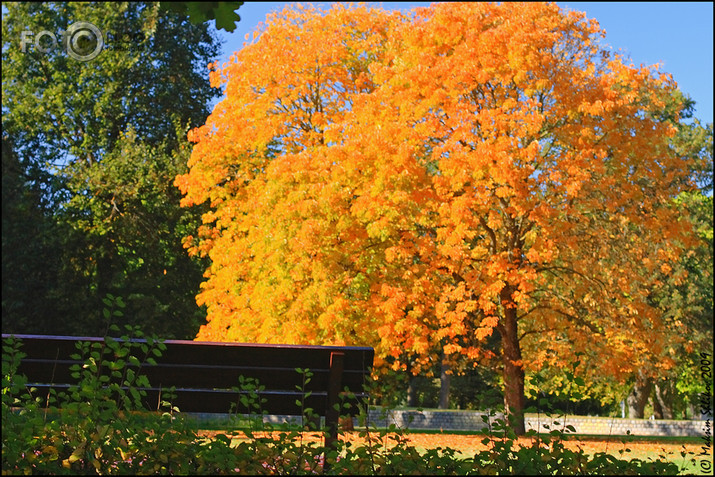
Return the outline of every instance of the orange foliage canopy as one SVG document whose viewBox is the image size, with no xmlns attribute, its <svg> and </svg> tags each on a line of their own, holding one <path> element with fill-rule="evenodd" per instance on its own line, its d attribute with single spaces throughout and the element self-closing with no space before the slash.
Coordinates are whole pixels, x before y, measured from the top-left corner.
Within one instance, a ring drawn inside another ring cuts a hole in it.
<svg viewBox="0 0 715 477">
<path fill-rule="evenodd" d="M 226 96 L 203 126 L 190 133 L 195 145 L 188 174 L 176 177 L 186 205 L 210 203 L 202 228 L 185 242 L 189 251 L 212 259 L 197 302 L 208 306 L 207 322 L 196 335 L 198 340 L 361 345 L 375 346 L 379 364 L 410 356 L 420 367 L 439 353 L 476 360 L 493 355 L 484 345 L 495 329 L 501 339 L 505 366 L 522 373 L 525 368 L 561 364 L 579 350 L 598 356 L 598 372 L 627 373 L 658 355 L 660 365 L 669 366 L 666 348 L 673 335 L 647 300 L 655 270 L 677 258 L 689 229 L 668 205 L 687 185 L 688 163 L 667 145 L 677 118 L 662 114 L 676 84 L 652 68 L 631 66 L 596 43 L 603 34 L 596 22 L 548 3 L 438 3 L 410 15 L 338 4 L 328 11 L 299 7 L 269 17 L 266 23 L 213 79 L 215 85 L 225 85 Z"/>
</svg>

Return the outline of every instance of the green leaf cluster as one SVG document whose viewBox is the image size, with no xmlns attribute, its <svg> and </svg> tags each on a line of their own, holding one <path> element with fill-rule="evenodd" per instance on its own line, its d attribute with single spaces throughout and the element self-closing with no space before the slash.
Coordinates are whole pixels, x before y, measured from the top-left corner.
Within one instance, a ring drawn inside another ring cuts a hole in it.
<svg viewBox="0 0 715 477">
<path fill-rule="evenodd" d="M 191 22 L 197 24 L 205 22 L 209 20 L 215 20 L 217 29 L 223 29 L 230 33 L 234 31 L 236 27 L 236 23 L 240 21 L 240 16 L 235 12 L 245 2 L 161 2 L 161 8 L 166 10 L 175 12 L 179 14 L 188 15 Z"/>
<path fill-rule="evenodd" d="M 125 297 L 127 306 L 119 324 L 140 325 L 149 331 L 169 337 L 192 338 L 204 316 L 194 300 L 206 263 L 186 255 L 182 239 L 200 223 L 201 209 L 180 209 L 180 195 L 173 184 L 175 176 L 185 171 L 190 150 L 185 131 L 204 123 L 212 101 L 222 93 L 210 85 L 208 65 L 217 59 L 221 45 L 214 31 L 204 24 L 194 25 L 183 16 L 160 9 L 158 3 L 142 2 L 98 3 L 92 2 L 4 3 L 3 32 L 2 156 L 3 166 L 3 332 L 56 334 L 99 335 L 103 332 L 101 301 L 108 292 Z M 23 32 L 31 32 L 33 40 L 42 30 L 58 34 L 77 21 L 92 22 L 103 34 L 104 46 L 97 58 L 84 62 L 70 58 L 61 47 L 44 52 L 29 43 L 23 52 L 20 43 Z"/>
</svg>

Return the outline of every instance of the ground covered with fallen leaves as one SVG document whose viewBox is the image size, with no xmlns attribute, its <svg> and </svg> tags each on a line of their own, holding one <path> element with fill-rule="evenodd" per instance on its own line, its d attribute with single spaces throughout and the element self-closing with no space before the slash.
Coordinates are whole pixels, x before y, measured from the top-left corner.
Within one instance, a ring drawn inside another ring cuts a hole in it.
<svg viewBox="0 0 715 477">
<path fill-rule="evenodd" d="M 661 439 L 629 437 L 584 437 L 570 436 L 563 440 L 565 447 L 574 450 L 582 449 L 588 454 L 594 454 L 598 452 L 607 452 L 613 455 L 625 458 L 630 456 L 641 458 L 645 455 L 670 454 L 680 456 L 681 451 L 699 454 L 702 446 L 695 440 L 684 441 L 680 439 L 673 439 L 665 438 Z M 462 453 L 465 457 L 489 448 L 490 444 L 482 442 L 485 436 L 478 434 L 471 435 L 442 433 L 407 433 L 403 435 L 408 441 L 408 445 L 412 445 L 421 450 L 450 447 Z M 365 438 L 361 437 L 358 431 L 341 434 L 341 440 L 348 440 L 354 445 L 361 445 L 365 443 Z M 519 446 L 531 446 L 535 438 L 525 437 L 516 440 Z M 322 441 L 321 435 L 305 433 L 303 437 L 307 441 Z M 396 443 L 389 435 L 382 437 L 382 443 L 386 446 L 391 447 Z M 201 431 L 201 435 L 211 437 L 224 431 Z M 259 432 L 254 434 L 255 437 L 267 437 L 272 434 Z M 372 433 L 373 439 L 380 439 L 379 433 Z M 281 431 L 273 431 L 274 438 Z"/>
</svg>

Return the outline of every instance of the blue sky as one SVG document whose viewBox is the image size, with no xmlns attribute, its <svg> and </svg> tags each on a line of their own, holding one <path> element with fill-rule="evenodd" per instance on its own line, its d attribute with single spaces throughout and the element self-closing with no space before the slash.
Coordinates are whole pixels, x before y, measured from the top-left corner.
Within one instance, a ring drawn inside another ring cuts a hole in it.
<svg viewBox="0 0 715 477">
<path fill-rule="evenodd" d="M 586 12 L 587 17 L 596 19 L 606 31 L 606 43 L 615 50 L 626 54 L 637 65 L 650 65 L 661 63 L 663 71 L 671 73 L 682 91 L 696 101 L 695 117 L 705 124 L 713 122 L 713 2 L 556 2 L 563 8 Z M 245 34 L 252 31 L 272 11 L 281 10 L 288 2 L 245 2 L 238 11 L 241 18 L 236 30 L 230 34 L 220 30 L 220 36 L 225 39 L 222 61 L 227 61 L 231 54 L 242 47 Z M 414 6 L 428 6 L 430 2 L 370 2 L 375 5 L 388 9 L 408 10 Z"/>
</svg>

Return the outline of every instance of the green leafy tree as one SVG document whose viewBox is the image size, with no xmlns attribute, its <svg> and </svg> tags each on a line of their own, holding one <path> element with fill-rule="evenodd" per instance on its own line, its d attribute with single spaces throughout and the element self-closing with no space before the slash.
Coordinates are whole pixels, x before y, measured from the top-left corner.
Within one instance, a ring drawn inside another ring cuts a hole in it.
<svg viewBox="0 0 715 477">
<path fill-rule="evenodd" d="M 626 400 L 631 417 L 643 418 L 646 404 L 650 404 L 656 418 L 672 419 L 694 403 L 693 396 L 701 390 L 701 380 L 693 375 L 693 362 L 699 361 L 698 352 L 705 350 L 712 353 L 713 303 L 713 214 L 712 123 L 705 127 L 697 119 L 689 123 L 677 122 L 677 133 L 670 141 L 671 147 L 691 166 L 691 175 L 699 190 L 681 193 L 673 202 L 672 206 L 682 218 L 692 224 L 695 239 L 688 244 L 687 251 L 675 264 L 655 267 L 648 300 L 660 311 L 664 323 L 678 335 L 688 336 L 687 340 L 674 340 L 668 348 L 668 355 L 678 363 L 675 367 L 664 369 L 653 363 L 648 370 L 642 369 L 631 378 L 632 386 Z M 682 115 L 691 119 L 694 103 L 690 98 L 679 92 L 673 96 L 674 103 L 683 103 L 685 107 Z M 666 117 L 673 115 L 673 105 L 668 105 L 662 114 Z"/>
<path fill-rule="evenodd" d="M 33 325 L 37 330 L 51 329 L 54 314 L 53 305 L 46 300 L 37 300 L 36 297 L 47 296 L 52 290 L 61 264 L 55 252 L 63 236 L 60 226 L 52 221 L 43 190 L 31 178 L 47 176 L 40 171 L 27 168 L 25 164 L 21 163 L 11 144 L 10 139 L 3 133 L 2 142 L 2 300 L 3 330 L 14 320 Z"/>
<path fill-rule="evenodd" d="M 664 280 L 664 285 L 655 298 L 667 319 L 680 326 L 690 330 L 690 343 L 674 350 L 679 362 L 677 367 L 654 378 L 652 404 L 657 418 L 672 419 L 697 402 L 697 392 L 706 392 L 701 377 L 697 371 L 701 352 L 708 352 L 712 354 L 713 332 L 713 196 L 696 193 L 682 194 L 677 200 L 677 204 L 693 223 L 699 239 L 697 243 L 677 265 L 675 274 L 686 277 L 680 280 L 670 277 Z"/>
<path fill-rule="evenodd" d="M 208 84 L 210 69 L 220 50 L 220 42 L 206 24 L 193 25 L 185 16 L 161 10 L 158 3 L 93 3 L 53 2 L 7 4 L 3 20 L 3 165 L 16 171 L 12 192 L 3 181 L 3 196 L 12 195 L 11 207 L 17 219 L 28 206 L 43 219 L 33 228 L 19 226 L 3 231 L 3 330 L 57 333 L 101 332 L 101 299 L 108 293 L 126 297 L 127 320 L 139 322 L 149 331 L 161 332 L 165 336 L 189 337 L 194 334 L 200 312 L 193 299 L 200 281 L 203 265 L 182 252 L 181 237 L 187 224 L 199 220 L 196 209 L 179 209 L 177 194 L 171 189 L 172 178 L 186 167 L 185 131 L 204 122 L 211 101 L 222 93 Z M 88 61 L 78 61 L 67 54 L 66 47 L 38 48 L 36 35 L 45 30 L 58 36 L 78 21 L 92 22 L 102 33 L 104 45 L 100 54 Z M 13 269 L 4 265 L 6 255 L 26 265 Z M 41 322 L 31 318 L 38 307 L 46 314 Z M 32 193 L 36 195 L 35 204 L 27 196 Z"/>
</svg>

